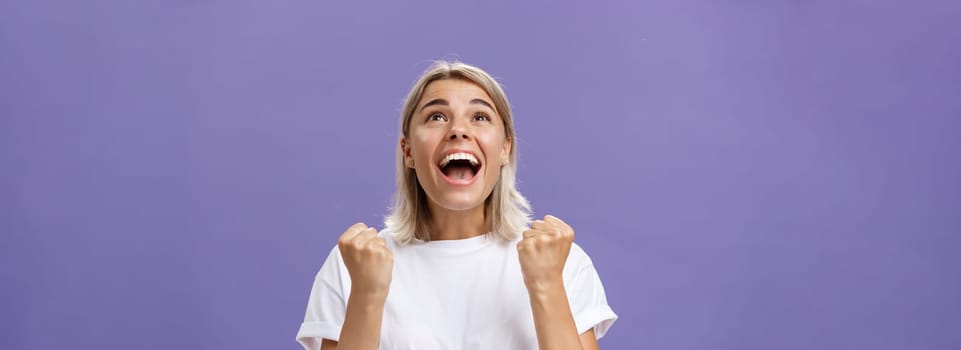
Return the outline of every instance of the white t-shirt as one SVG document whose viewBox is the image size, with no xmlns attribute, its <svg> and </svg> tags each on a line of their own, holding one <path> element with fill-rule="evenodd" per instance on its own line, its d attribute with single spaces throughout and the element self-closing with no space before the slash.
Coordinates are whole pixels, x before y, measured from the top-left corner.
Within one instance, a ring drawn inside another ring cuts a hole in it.
<svg viewBox="0 0 961 350">
<path fill-rule="evenodd" d="M 445 240 L 399 246 L 383 230 L 379 235 L 385 237 L 394 257 L 392 282 L 385 302 L 379 349 L 537 349 L 536 336 L 528 293 L 524 284 L 516 248 L 517 240 L 510 242 L 487 235 L 458 240 Z M 322 338 L 338 341 L 345 315 L 351 282 L 338 248 L 335 245 L 316 276 L 309 299 L 305 318 L 295 338 L 308 350 L 319 349 Z M 596 338 L 602 338 L 617 317 L 607 303 L 603 286 L 589 257 L 577 244 L 573 244 L 563 272 L 564 284 L 578 333 L 594 328 Z"/>
</svg>

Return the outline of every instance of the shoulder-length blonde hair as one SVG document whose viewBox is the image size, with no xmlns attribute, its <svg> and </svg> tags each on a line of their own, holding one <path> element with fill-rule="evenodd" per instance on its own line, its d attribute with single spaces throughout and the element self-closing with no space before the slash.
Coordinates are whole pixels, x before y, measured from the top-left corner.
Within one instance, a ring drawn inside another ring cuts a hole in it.
<svg viewBox="0 0 961 350">
<path fill-rule="evenodd" d="M 490 234 L 509 240 L 515 239 L 530 223 L 530 206 L 528 201 L 515 187 L 517 147 L 510 106 L 503 90 L 493 77 L 478 67 L 454 61 L 435 61 L 420 77 L 407 95 L 401 116 L 401 133 L 403 138 L 410 138 L 410 121 L 427 85 L 434 81 L 446 79 L 461 79 L 478 85 L 490 96 L 495 105 L 496 111 L 503 121 L 506 139 L 512 141 L 507 164 L 501 167 L 499 178 L 484 204 L 486 225 L 491 228 Z M 416 241 L 429 241 L 428 220 L 430 216 L 428 205 L 429 199 L 417 179 L 415 170 L 405 166 L 403 150 L 398 142 L 396 157 L 396 169 L 397 191 L 394 196 L 394 202 L 385 221 L 386 228 L 398 243 L 407 244 Z"/>
</svg>

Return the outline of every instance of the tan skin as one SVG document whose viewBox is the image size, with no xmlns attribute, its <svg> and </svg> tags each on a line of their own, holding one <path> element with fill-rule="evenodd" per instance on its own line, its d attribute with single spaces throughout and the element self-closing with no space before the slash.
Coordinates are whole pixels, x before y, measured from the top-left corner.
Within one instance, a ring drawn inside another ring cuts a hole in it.
<svg viewBox="0 0 961 350">
<path fill-rule="evenodd" d="M 512 142 L 506 136 L 503 122 L 494 107 L 494 103 L 482 88 L 470 82 L 456 79 L 446 79 L 428 83 L 411 121 L 409 138 L 402 138 L 399 143 L 405 154 L 405 165 L 415 170 L 419 182 L 427 194 L 432 218 L 429 224 L 432 240 L 450 240 L 474 237 L 490 231 L 484 217 L 484 202 L 498 180 L 501 165 L 508 161 Z M 599 349 L 593 329 L 578 335 L 563 284 L 562 273 L 574 236 L 573 229 L 558 218 L 548 215 L 542 220 L 535 220 L 517 245 L 518 254 L 525 285 L 529 294 L 539 349 Z M 346 230 L 339 239 L 338 245 L 353 284 L 339 342 L 323 339 L 321 349 L 378 349 L 384 305 L 391 280 L 393 257 L 383 238 L 377 237 L 377 230 L 359 222 Z M 475 155 L 482 165 L 475 183 L 465 186 L 451 185 L 444 180 L 437 164 L 451 150 L 465 151 Z"/>
</svg>

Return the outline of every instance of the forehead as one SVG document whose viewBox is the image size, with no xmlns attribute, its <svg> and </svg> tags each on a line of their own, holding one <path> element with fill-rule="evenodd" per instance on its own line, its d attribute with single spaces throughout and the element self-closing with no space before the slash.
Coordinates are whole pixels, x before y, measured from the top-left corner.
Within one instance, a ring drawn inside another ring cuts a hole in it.
<svg viewBox="0 0 961 350">
<path fill-rule="evenodd" d="M 459 79 L 444 79 L 431 82 L 425 87 L 424 92 L 418 104 L 419 105 L 436 98 L 441 98 L 453 102 L 457 101 L 466 102 L 476 98 L 482 99 L 486 101 L 491 101 L 490 97 L 482 87 L 470 81 Z"/>
</svg>

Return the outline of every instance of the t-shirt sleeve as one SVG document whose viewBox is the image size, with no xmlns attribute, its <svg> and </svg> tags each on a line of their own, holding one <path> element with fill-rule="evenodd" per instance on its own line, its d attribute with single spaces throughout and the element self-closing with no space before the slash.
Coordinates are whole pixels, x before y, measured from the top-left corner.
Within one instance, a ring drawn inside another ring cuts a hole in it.
<svg viewBox="0 0 961 350">
<path fill-rule="evenodd" d="M 607 303 L 606 294 L 598 274 L 590 258 L 577 244 L 573 244 L 569 255 L 568 262 L 565 267 L 565 282 L 570 306 L 578 333 L 581 334 L 593 328 L 597 339 L 602 338 L 618 317 Z"/>
<path fill-rule="evenodd" d="M 350 284 L 349 275 L 340 255 L 338 247 L 335 246 L 329 254 L 316 276 L 311 290 L 304 320 L 299 329 L 296 339 L 306 350 L 319 350 L 322 339 L 338 340 L 345 316 Z"/>
</svg>

